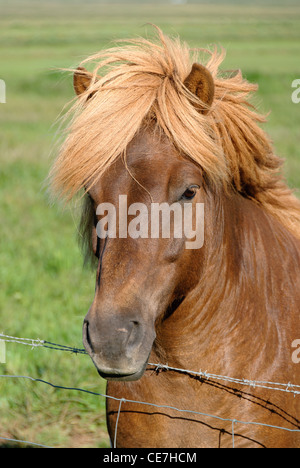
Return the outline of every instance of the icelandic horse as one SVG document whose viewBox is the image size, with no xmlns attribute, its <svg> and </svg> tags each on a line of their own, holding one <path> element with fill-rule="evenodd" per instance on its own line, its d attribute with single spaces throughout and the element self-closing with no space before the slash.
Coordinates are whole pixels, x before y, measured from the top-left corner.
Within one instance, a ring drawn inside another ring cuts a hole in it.
<svg viewBox="0 0 300 468">
<path fill-rule="evenodd" d="M 300 365 L 293 361 L 293 343 L 300 338 L 300 204 L 280 175 L 281 160 L 275 155 L 272 145 L 261 124 L 265 119 L 248 100 L 257 87 L 244 79 L 241 72 L 225 72 L 220 69 L 223 52 L 201 50 L 192 52 L 186 44 L 166 36 L 158 29 L 158 38 L 151 40 L 133 39 L 88 57 L 74 73 L 74 87 L 77 95 L 64 143 L 50 173 L 52 187 L 58 197 L 68 200 L 83 190 L 82 237 L 87 252 L 95 257 L 97 267 L 95 297 L 84 320 L 83 331 L 84 346 L 101 376 L 107 380 L 107 421 L 110 438 L 120 447 L 231 447 L 234 436 L 235 447 L 300 447 L 300 394 L 290 391 L 300 380 Z M 97 208 L 103 201 L 117 206 L 120 194 L 126 194 L 128 204 L 141 203 L 150 209 L 152 203 L 191 204 L 194 216 L 196 203 L 204 203 L 204 243 L 200 249 L 186 249 L 184 237 L 156 238 L 118 235 L 101 239 L 96 233 L 100 217 Z M 241 379 L 236 382 L 190 373 L 201 369 L 218 376 L 229 376 Z M 286 391 L 270 390 L 268 382 L 287 383 Z M 242 386 L 242 379 L 268 383 Z M 93 71 L 88 71 L 83 65 L 96 64 Z M 156 364 L 169 365 L 171 369 Z"/>
</svg>

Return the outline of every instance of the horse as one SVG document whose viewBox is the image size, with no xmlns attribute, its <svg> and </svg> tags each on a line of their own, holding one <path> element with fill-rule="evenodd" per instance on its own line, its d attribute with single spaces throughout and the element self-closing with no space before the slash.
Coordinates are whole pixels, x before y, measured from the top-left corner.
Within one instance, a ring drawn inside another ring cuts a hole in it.
<svg viewBox="0 0 300 468">
<path fill-rule="evenodd" d="M 299 338 L 300 276 L 300 203 L 281 175 L 282 160 L 275 154 L 272 142 L 263 128 L 266 119 L 250 101 L 258 86 L 247 81 L 240 70 L 226 71 L 220 67 L 226 53 L 222 50 L 192 49 L 178 38 L 167 37 L 159 28 L 154 39 L 129 39 L 87 58 L 74 71 L 75 103 L 67 114 L 70 118 L 62 146 L 50 172 L 51 186 L 56 197 L 67 202 L 80 193 L 82 198 L 81 239 L 87 258 L 94 266 L 96 273 L 95 295 L 83 324 L 83 343 L 101 377 L 107 380 L 107 425 L 110 437 L 116 447 L 139 448 L 216 448 L 239 447 L 300 447 L 299 394 L 287 391 L 300 381 L 300 366 L 292 358 L 292 343 Z M 140 203 L 148 209 L 155 203 L 177 204 L 191 207 L 194 223 L 197 203 L 204 206 L 204 241 L 201 248 L 186 248 L 185 237 L 125 236 L 117 226 L 115 236 L 99 236 L 97 227 L 102 218 L 98 208 L 104 201 L 118 207 L 119 195 L 126 195 L 128 204 Z M 279 392 L 270 388 L 270 382 L 287 383 Z M 221 379 L 217 376 L 230 376 L 237 379 Z"/>
</svg>

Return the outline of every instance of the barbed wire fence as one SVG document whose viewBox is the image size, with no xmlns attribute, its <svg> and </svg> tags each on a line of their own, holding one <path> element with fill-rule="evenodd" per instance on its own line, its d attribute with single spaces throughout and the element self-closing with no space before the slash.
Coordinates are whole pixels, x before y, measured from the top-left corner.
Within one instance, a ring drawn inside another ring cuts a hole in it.
<svg viewBox="0 0 300 468">
<path fill-rule="evenodd" d="M 255 421 L 244 421 L 231 418 L 223 418 L 217 415 L 179 408 L 167 405 L 161 405 L 151 402 L 138 401 L 125 398 L 117 398 L 109 395 L 75 387 L 68 387 L 54 384 L 42 379 L 29 376 L 3 374 L 0 378 L 9 379 L 26 379 L 35 382 L 42 383 L 56 389 L 76 391 L 119 401 L 119 404 L 114 435 L 114 439 L 112 443 L 113 448 L 116 448 L 118 425 L 122 404 L 127 402 L 132 403 L 160 408 L 170 409 L 177 412 L 203 416 L 222 421 L 231 423 L 232 431 L 232 447 L 235 447 L 235 424 L 262 426 L 290 432 L 296 432 L 300 433 L 300 429 L 295 429 L 263 423 Z M 291 382 L 286 383 L 237 378 L 229 376 L 220 375 L 201 370 L 197 371 L 172 367 L 166 364 L 148 362 L 148 365 L 153 367 L 154 371 L 166 370 L 174 371 L 198 377 L 203 381 L 211 379 L 247 386 L 251 388 L 259 388 L 268 389 L 277 392 L 282 392 L 291 393 L 296 397 L 300 395 L 300 385 L 291 383 Z M 62 345 L 44 340 L 15 337 L 0 333 L 0 342 L 9 343 L 15 343 L 31 347 L 32 349 L 40 347 L 77 354 L 87 354 L 84 349 Z M 22 443 L 34 446 L 46 448 L 52 448 L 52 447 L 27 441 L 2 437 L 0 433 L 0 439 L 9 442 Z"/>
</svg>

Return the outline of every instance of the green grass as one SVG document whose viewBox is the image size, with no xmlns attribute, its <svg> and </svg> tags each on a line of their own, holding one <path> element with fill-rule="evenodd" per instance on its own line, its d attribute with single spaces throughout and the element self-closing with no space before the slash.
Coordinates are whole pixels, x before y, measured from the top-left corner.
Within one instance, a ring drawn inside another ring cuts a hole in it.
<svg viewBox="0 0 300 468">
<path fill-rule="evenodd" d="M 64 106 L 73 96 L 71 77 L 62 74 L 54 69 L 77 65 L 82 58 L 110 44 L 113 39 L 152 33 L 147 23 L 155 23 L 167 33 L 178 34 L 193 46 L 205 47 L 215 43 L 228 49 L 224 68 L 241 68 L 246 78 L 259 84 L 257 99 L 261 112 L 271 111 L 266 127 L 274 142 L 277 154 L 286 158 L 285 173 L 291 187 L 300 188 L 299 132 L 300 106 L 291 102 L 291 82 L 300 76 L 300 8 L 296 2 L 245 2 L 241 5 L 227 5 L 219 0 L 218 5 L 191 4 L 176 6 L 156 2 L 155 6 L 146 3 L 109 6 L 97 3 L 30 1 L 0 1 L 0 78 L 5 80 L 7 88 L 7 104 L 0 104 L 0 192 L 1 245 L 0 250 L 0 332 L 15 336 L 45 339 L 67 345 L 81 347 L 81 328 L 83 319 L 93 298 L 94 273 L 83 269 L 81 256 L 76 240 L 76 226 L 77 214 L 51 205 L 43 185 L 50 166 L 57 128 L 53 125 Z M 105 402 L 102 398 L 71 391 L 56 390 L 41 383 L 0 379 L 0 435 L 54 446 L 95 447 L 108 446 L 105 424 Z M 105 392 L 105 383 L 100 380 L 88 357 L 7 343 L 7 363 L 0 365 L 0 374 L 25 375 L 50 381 L 57 385 L 86 388 L 98 392 Z"/>
</svg>

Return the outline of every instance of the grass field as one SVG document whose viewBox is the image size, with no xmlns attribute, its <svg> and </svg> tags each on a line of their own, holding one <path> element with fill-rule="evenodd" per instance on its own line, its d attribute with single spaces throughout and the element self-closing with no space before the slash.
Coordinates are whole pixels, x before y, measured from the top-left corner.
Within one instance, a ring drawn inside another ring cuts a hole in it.
<svg viewBox="0 0 300 468">
<path fill-rule="evenodd" d="M 299 138 L 300 134 L 300 104 L 291 103 L 292 81 L 300 76 L 300 2 L 234 2 L 230 5 L 220 1 L 215 5 L 190 4 L 172 5 L 166 2 L 107 5 L 97 2 L 4 1 L 0 0 L 0 78 L 6 82 L 6 104 L 0 104 L 0 213 L 1 227 L 0 262 L 0 332 L 9 335 L 43 339 L 67 345 L 81 347 L 81 328 L 83 319 L 93 298 L 95 273 L 84 269 L 76 238 L 77 211 L 62 211 L 58 206 L 51 206 L 43 184 L 50 166 L 57 129 L 54 123 L 64 106 L 73 96 L 71 77 L 54 70 L 60 67 L 75 66 L 86 56 L 110 44 L 113 39 L 153 33 L 148 23 L 155 23 L 167 33 L 179 35 L 193 46 L 221 45 L 228 50 L 224 68 L 241 68 L 247 78 L 260 84 L 257 101 L 262 112 L 271 111 L 266 128 L 273 140 L 277 153 L 286 159 L 285 173 L 291 187 L 300 188 Z M 72 391 L 58 390 L 26 380 L 10 380 L 1 378 L 0 383 L 0 437 L 9 437 L 57 447 L 107 447 L 108 441 L 105 425 L 105 399 Z M 6 364 L 0 364 L 0 374 L 25 375 L 46 380 L 58 385 L 83 388 L 104 393 L 105 383 L 100 380 L 88 357 L 44 349 L 33 349 L 16 344 L 7 343 Z M 4 442 L 0 440 L 0 447 L 18 445 Z"/>
</svg>

